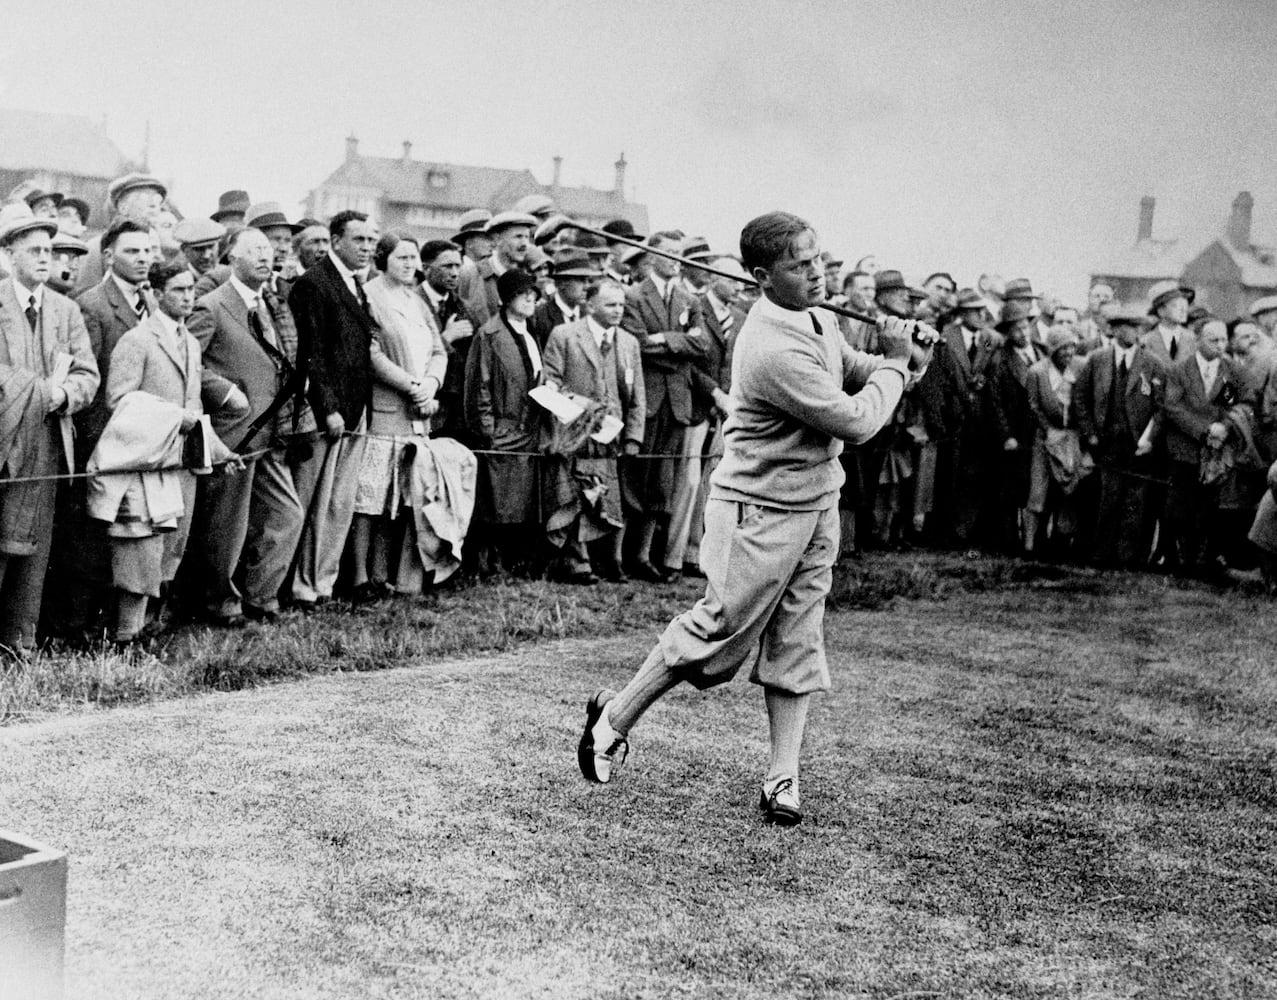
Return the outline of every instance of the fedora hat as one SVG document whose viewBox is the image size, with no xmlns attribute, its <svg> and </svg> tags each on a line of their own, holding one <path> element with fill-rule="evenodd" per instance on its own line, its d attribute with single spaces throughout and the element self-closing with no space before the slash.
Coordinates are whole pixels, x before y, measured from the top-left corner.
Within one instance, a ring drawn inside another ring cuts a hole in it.
<svg viewBox="0 0 1277 1000">
<path fill-rule="evenodd" d="M 1148 310 L 1148 315 L 1154 315 L 1161 306 L 1177 297 L 1183 298 L 1190 304 L 1195 296 L 1192 289 L 1187 288 L 1174 279 L 1168 279 L 1154 284 L 1149 291 L 1150 304 Z"/>
<path fill-rule="evenodd" d="M 715 256 L 711 251 L 707 241 L 704 237 L 690 237 L 685 242 L 682 248 L 682 256 L 690 260 L 707 260 Z"/>
<path fill-rule="evenodd" d="M 1005 301 L 1020 300 L 1031 300 L 1041 298 L 1032 289 L 1030 280 L 1026 278 L 1016 278 L 1006 282 L 1003 297 Z"/>
<path fill-rule="evenodd" d="M 956 307 L 959 310 L 982 309 L 988 309 L 988 303 L 982 295 L 974 289 L 970 288 L 964 288 L 958 292 Z"/>
<path fill-rule="evenodd" d="M 29 206 L 24 202 L 15 202 L 3 206 L 0 210 L 0 246 L 8 245 L 14 238 L 27 232 L 38 230 L 46 230 L 52 238 L 57 236 L 58 230 L 57 220 L 44 217 L 36 217 Z"/>
<path fill-rule="evenodd" d="M 162 199 L 167 196 L 167 187 L 157 178 L 151 175 L 134 172 L 115 179 L 108 186 L 108 196 L 112 204 L 117 204 L 122 196 L 130 191 L 143 188 L 157 189 Z"/>
<path fill-rule="evenodd" d="M 587 279 L 600 277 L 602 272 L 594 263 L 589 254 L 576 248 L 567 248 L 555 259 L 552 273 L 554 278 L 582 278 Z"/>
<path fill-rule="evenodd" d="M 218 208 L 209 218 L 216 222 L 220 222 L 225 216 L 236 215 L 244 216 L 252 203 L 247 192 L 242 190 L 228 190 L 219 195 Z"/>
<path fill-rule="evenodd" d="M 292 233 L 299 232 L 302 227 L 289 222 L 284 213 L 281 205 L 277 202 L 263 202 L 249 206 L 245 213 L 244 223 L 247 227 L 261 230 L 277 227 L 288 227 Z"/>
<path fill-rule="evenodd" d="M 995 329 L 1002 330 L 1008 328 L 1016 322 L 1029 319 L 1034 315 L 1030 302 L 1026 299 L 1016 298 L 1006 300 L 1000 319 L 995 325 Z"/>
<path fill-rule="evenodd" d="M 53 200 L 55 208 L 60 207 L 64 200 L 64 195 L 59 192 L 48 192 L 38 189 L 36 189 L 27 194 L 24 199 L 28 206 L 34 210 L 35 205 L 41 201 L 49 199 Z"/>
<path fill-rule="evenodd" d="M 906 290 L 913 298 L 926 298 L 926 293 L 907 284 L 901 272 L 891 269 L 877 271 L 874 277 L 875 283 L 875 295 L 894 290 Z"/>
</svg>

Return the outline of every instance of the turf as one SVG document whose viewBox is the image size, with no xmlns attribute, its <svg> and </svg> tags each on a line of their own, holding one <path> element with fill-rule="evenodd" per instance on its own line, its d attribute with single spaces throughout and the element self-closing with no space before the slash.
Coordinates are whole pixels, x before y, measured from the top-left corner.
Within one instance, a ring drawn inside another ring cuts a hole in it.
<svg viewBox="0 0 1277 1000">
<path fill-rule="evenodd" d="M 1007 564 L 877 560 L 841 580 L 826 630 L 836 686 L 814 706 L 805 751 L 803 825 L 785 832 L 761 825 L 756 785 L 767 754 L 761 697 L 745 680 L 707 693 L 678 688 L 635 729 L 631 758 L 613 786 L 586 785 L 572 760 L 586 696 L 599 684 L 622 684 L 656 633 L 656 607 L 600 625 L 585 604 L 575 614 L 587 637 L 527 639 L 492 657 L 438 660 L 399 670 L 332 674 L 258 690 L 197 696 L 0 728 L 0 822 L 66 848 L 72 859 L 68 925 L 69 997 L 634 997 L 1265 998 L 1277 995 L 1277 685 L 1272 664 L 1274 614 L 1267 600 L 1144 577 L 1111 577 Z"/>
</svg>

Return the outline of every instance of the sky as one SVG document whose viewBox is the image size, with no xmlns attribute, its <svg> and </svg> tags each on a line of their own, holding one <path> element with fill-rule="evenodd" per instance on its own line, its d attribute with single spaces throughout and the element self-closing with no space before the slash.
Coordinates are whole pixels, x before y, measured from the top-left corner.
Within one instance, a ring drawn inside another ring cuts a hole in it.
<svg viewBox="0 0 1277 1000">
<path fill-rule="evenodd" d="M 406 139 L 419 159 L 528 169 L 548 184 L 554 155 L 563 156 L 563 183 L 611 188 L 617 154 L 627 156 L 627 194 L 647 205 L 653 226 L 706 235 L 714 249 L 734 253 L 742 224 L 761 212 L 781 207 L 811 220 L 824 246 L 850 262 L 869 253 L 918 282 L 933 270 L 949 270 L 965 286 L 985 271 L 1029 278 L 1081 304 L 1088 274 L 1134 241 L 1140 196 L 1157 197 L 1154 235 L 1201 241 L 1222 230 L 1234 195 L 1245 188 L 1255 197 L 1254 239 L 1277 243 L 1277 5 L 1268 0 L 934 2 L 608 2 L 297 2 L 78 0 L 50 16 L 33 5 L 7 17 L 0 49 L 0 106 L 85 115 L 100 121 L 126 155 L 140 156 L 150 122 L 149 161 L 185 214 L 211 212 L 220 191 L 239 187 L 292 209 L 342 161 L 345 137 L 354 133 L 366 155 L 398 156 Z"/>
</svg>

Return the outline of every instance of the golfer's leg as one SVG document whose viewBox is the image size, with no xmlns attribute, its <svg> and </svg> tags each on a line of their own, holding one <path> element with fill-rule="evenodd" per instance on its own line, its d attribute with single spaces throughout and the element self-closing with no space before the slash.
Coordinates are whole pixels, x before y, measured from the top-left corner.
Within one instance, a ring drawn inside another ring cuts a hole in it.
<svg viewBox="0 0 1277 1000">
<path fill-rule="evenodd" d="M 770 745 L 770 760 L 765 782 L 769 783 L 782 776 L 798 777 L 800 752 L 811 694 L 796 695 L 776 688 L 765 688 L 765 700 L 769 723 Z"/>
</svg>

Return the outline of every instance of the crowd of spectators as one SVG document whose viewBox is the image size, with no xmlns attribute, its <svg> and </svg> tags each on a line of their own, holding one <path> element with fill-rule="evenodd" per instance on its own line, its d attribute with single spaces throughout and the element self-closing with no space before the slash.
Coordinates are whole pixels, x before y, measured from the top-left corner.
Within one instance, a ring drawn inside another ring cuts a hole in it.
<svg viewBox="0 0 1277 1000">
<path fill-rule="evenodd" d="M 169 628 L 177 612 L 225 628 L 311 610 L 339 594 L 356 603 L 421 593 L 461 574 L 545 576 L 583 586 L 635 578 L 657 585 L 695 575 L 708 481 L 732 424 L 731 345 L 758 292 L 737 258 L 675 228 L 645 235 L 620 219 L 593 230 L 557 213 L 549 197 L 529 196 L 507 212 L 467 211 L 451 239 L 422 241 L 353 211 L 291 222 L 279 204 L 228 191 L 210 217 L 177 218 L 157 177 L 135 173 L 113 181 L 104 229 L 89 241 L 90 205 L 25 185 L 0 215 L 0 645 L 20 658 L 43 640 L 131 643 Z M 963 288 L 945 271 L 915 285 L 869 256 L 849 267 L 828 251 L 822 256 L 829 302 L 851 347 L 875 353 L 878 315 L 921 320 L 941 333 L 932 358 L 881 434 L 842 453 L 841 557 L 873 549 L 955 548 L 1226 579 L 1259 567 L 1268 581 L 1277 541 L 1269 468 L 1277 456 L 1277 298 L 1256 301 L 1244 317 L 1218 317 L 1194 305 L 1194 289 L 1164 281 L 1139 305 L 1114 303 L 1112 289 L 1096 283 L 1083 309 L 990 274 Z"/>
</svg>

